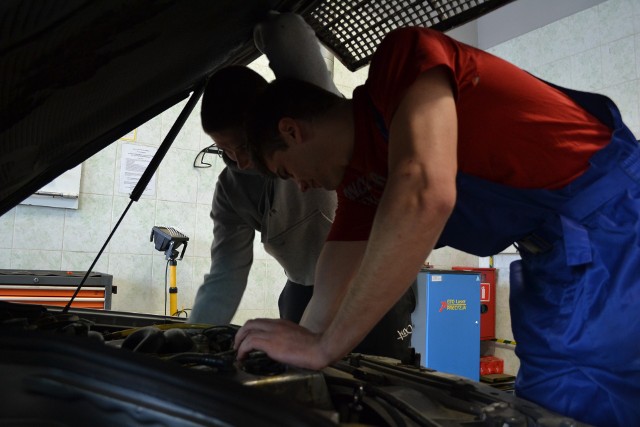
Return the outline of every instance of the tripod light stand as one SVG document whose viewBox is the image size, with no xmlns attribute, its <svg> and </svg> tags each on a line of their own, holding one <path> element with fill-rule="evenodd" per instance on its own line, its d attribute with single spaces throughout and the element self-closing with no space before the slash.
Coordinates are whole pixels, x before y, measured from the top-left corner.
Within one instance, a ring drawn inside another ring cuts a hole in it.
<svg viewBox="0 0 640 427">
<path fill-rule="evenodd" d="M 159 251 L 164 251 L 169 264 L 169 295 L 170 315 L 174 316 L 178 314 L 177 303 L 178 290 L 177 285 L 177 259 L 182 260 L 188 243 L 189 238 L 174 228 L 170 227 L 154 226 L 151 233 L 150 241 L 155 242 L 155 249 Z M 177 258 L 179 253 L 178 248 L 184 244 L 179 258 Z"/>
</svg>

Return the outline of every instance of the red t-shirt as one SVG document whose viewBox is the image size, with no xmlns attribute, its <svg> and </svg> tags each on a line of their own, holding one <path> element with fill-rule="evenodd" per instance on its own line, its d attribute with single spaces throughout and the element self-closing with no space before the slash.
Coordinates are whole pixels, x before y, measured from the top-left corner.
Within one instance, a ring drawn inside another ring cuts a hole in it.
<svg viewBox="0 0 640 427">
<path fill-rule="evenodd" d="M 388 157 L 387 142 L 374 117 L 373 104 L 384 120 L 384 128 L 389 129 L 392 118 L 407 90 L 420 74 L 437 66 L 443 66 L 449 70 L 456 103 L 458 126 L 458 171 L 491 181 L 518 188 L 559 189 L 579 176 L 589 167 L 588 159 L 610 141 L 611 130 L 563 93 L 515 66 L 488 53 L 456 41 L 437 31 L 421 28 L 404 28 L 389 33 L 373 56 L 367 81 L 354 92 L 353 104 L 355 128 L 354 153 L 338 191 L 338 209 L 328 240 L 366 240 L 386 181 Z"/>
</svg>

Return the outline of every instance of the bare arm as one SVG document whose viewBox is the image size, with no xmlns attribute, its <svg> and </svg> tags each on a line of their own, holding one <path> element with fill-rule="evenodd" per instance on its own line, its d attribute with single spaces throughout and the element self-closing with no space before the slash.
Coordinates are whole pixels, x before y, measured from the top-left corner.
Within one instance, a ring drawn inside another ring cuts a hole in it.
<svg viewBox="0 0 640 427">
<path fill-rule="evenodd" d="M 362 259 L 367 243 L 366 241 L 330 241 L 325 243 L 317 263 L 313 296 L 299 324 L 310 330 L 316 332 L 324 331 L 329 325 L 337 310 L 351 280 L 355 274 Z"/>
<path fill-rule="evenodd" d="M 448 76 L 444 70 L 434 69 L 420 76 L 409 89 L 391 123 L 389 147 L 389 175 L 384 194 L 377 211 L 364 259 L 334 320 L 323 336 L 321 347 L 325 348 L 330 361 L 341 356 L 358 343 L 383 315 L 411 285 L 424 261 L 435 245 L 455 204 L 456 193 L 455 180 L 457 169 L 457 122 L 455 104 Z"/>
<path fill-rule="evenodd" d="M 437 67 L 421 75 L 408 90 L 395 115 L 390 128 L 389 155 L 389 175 L 384 194 L 378 208 L 364 257 L 333 320 L 323 333 L 314 333 L 296 325 L 274 322 L 249 321 L 236 337 L 236 346 L 240 358 L 252 349 L 261 349 L 277 360 L 309 368 L 320 368 L 341 357 L 356 345 L 411 285 L 424 261 L 432 250 L 454 206 L 456 196 L 455 179 L 457 171 L 457 119 L 454 99 L 448 74 Z"/>
</svg>

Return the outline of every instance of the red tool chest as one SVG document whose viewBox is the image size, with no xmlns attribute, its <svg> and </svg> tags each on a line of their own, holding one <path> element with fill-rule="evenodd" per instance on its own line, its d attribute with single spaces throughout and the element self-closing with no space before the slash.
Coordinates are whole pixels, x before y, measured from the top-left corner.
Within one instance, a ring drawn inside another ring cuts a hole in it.
<svg viewBox="0 0 640 427">
<path fill-rule="evenodd" d="M 0 269 L 0 301 L 14 302 L 55 306 L 65 306 L 68 302 L 85 275 L 82 271 L 34 270 L 14 270 Z M 93 272 L 88 277 L 85 283 L 72 304 L 73 308 L 111 309 L 112 294 L 117 292 L 117 287 L 112 285 L 112 276 L 108 274 Z"/>
</svg>

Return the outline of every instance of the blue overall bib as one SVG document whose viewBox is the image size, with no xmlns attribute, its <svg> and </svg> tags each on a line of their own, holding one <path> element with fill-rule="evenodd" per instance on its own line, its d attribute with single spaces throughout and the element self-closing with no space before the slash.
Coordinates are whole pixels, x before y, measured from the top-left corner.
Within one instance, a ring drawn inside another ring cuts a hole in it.
<svg viewBox="0 0 640 427">
<path fill-rule="evenodd" d="M 516 189 L 461 173 L 457 177 L 457 199 L 456 206 L 438 242 L 438 246 L 449 246 L 481 257 L 497 254 L 515 242 L 522 258 L 511 266 L 510 310 L 517 354 L 521 362 L 516 384 L 517 395 L 575 419 L 599 426 L 640 426 L 640 149 L 634 136 L 624 124 L 614 103 L 604 96 L 552 86 L 562 91 L 613 130 L 611 142 L 590 158 L 590 167 L 583 175 L 559 190 Z M 378 113 L 374 113 L 377 124 L 383 134 L 387 132 Z"/>
<path fill-rule="evenodd" d="M 598 426 L 640 426 L 640 149 L 634 136 L 624 124 L 614 103 L 604 96 L 555 87 L 561 90 L 613 130 L 611 142 L 591 158 L 589 170 L 570 184 L 558 190 L 531 190 L 515 189 L 462 174 L 457 177 L 458 198 L 455 210 L 438 243 L 481 256 L 496 254 L 516 241 L 522 259 L 512 266 L 510 301 L 512 327 L 521 364 L 516 383 L 518 395 L 555 411 Z"/>
</svg>

